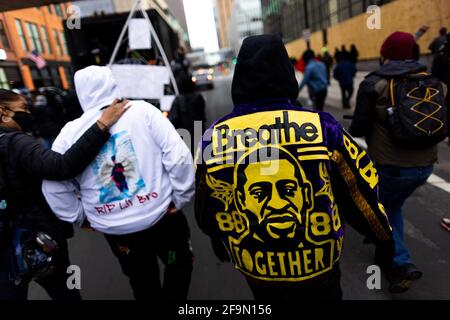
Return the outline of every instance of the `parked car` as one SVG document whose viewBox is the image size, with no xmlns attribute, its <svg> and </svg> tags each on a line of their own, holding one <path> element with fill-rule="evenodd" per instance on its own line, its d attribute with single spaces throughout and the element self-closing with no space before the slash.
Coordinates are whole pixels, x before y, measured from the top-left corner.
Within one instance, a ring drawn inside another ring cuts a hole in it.
<svg viewBox="0 0 450 320">
<path fill-rule="evenodd" d="M 197 87 L 206 87 L 210 89 L 214 89 L 213 79 L 214 81 L 214 68 L 211 67 L 206 65 L 204 65 L 196 68 L 192 73 L 192 82 L 194 82 Z"/>
</svg>

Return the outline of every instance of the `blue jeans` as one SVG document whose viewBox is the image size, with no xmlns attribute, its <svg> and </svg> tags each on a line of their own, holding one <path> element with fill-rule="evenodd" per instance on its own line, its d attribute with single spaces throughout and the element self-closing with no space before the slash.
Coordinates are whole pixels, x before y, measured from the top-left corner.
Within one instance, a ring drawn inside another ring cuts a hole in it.
<svg viewBox="0 0 450 320">
<path fill-rule="evenodd" d="M 399 266 L 411 263 L 411 258 L 408 250 L 404 242 L 403 235 L 403 224 L 402 207 L 406 199 L 420 186 L 426 183 L 433 170 L 433 166 L 410 168 L 382 165 L 377 165 L 377 169 L 379 176 L 379 193 L 380 201 L 384 206 L 393 230 L 393 237 L 395 244 L 395 255 L 393 261 L 393 266 Z"/>
</svg>

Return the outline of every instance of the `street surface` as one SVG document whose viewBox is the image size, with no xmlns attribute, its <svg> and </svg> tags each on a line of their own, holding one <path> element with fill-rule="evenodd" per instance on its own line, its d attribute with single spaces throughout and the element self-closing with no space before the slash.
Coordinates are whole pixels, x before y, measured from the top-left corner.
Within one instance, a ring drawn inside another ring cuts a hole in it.
<svg viewBox="0 0 450 320">
<path fill-rule="evenodd" d="M 440 160 L 435 169 L 435 175 L 446 181 L 439 180 L 441 188 L 431 184 L 421 187 L 405 204 L 405 240 L 410 249 L 414 261 L 424 273 L 423 278 L 415 283 L 411 290 L 405 293 L 394 295 L 389 293 L 387 283 L 383 278 L 381 290 L 369 290 L 365 284 L 369 275 L 366 272 L 367 267 L 373 264 L 373 247 L 362 243 L 363 238 L 348 227 L 341 264 L 344 299 L 450 299 L 450 234 L 440 227 L 440 219 L 445 216 L 450 217 L 450 194 L 446 182 L 450 182 L 450 149 L 443 142 L 440 146 Z M 82 287 L 81 293 L 84 299 L 133 299 L 128 281 L 121 271 L 118 263 L 102 235 L 95 232 L 77 231 L 75 237 L 70 240 L 70 251 L 72 263 L 81 267 Z M 190 223 L 192 235 L 192 244 L 196 258 L 190 291 L 189 299 L 252 299 L 252 295 L 242 275 L 229 263 L 220 263 L 214 255 L 207 237 L 201 233 L 195 222 L 192 202 L 184 211 Z M 207 115 L 209 124 L 232 110 L 231 91 L 231 76 L 215 79 L 215 89 L 203 92 L 207 102 Z M 339 89 L 335 82 L 330 88 L 330 97 L 327 101 L 327 111 L 331 113 L 345 126 L 349 125 L 348 120 L 343 120 L 343 115 L 352 113 L 339 108 Z M 30 288 L 29 299 L 48 299 L 48 295 L 34 282 Z M 359 75 L 358 80 L 363 78 Z"/>
</svg>

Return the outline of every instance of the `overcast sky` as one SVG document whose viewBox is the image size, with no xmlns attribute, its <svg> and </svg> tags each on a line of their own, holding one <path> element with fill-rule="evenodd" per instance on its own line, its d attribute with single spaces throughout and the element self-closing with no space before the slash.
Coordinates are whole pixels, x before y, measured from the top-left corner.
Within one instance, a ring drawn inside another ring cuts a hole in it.
<svg viewBox="0 0 450 320">
<path fill-rule="evenodd" d="M 217 51 L 219 48 L 218 39 L 213 8 L 213 0 L 183 0 L 191 47 L 195 49 L 198 48 L 203 48 L 208 52 Z"/>
</svg>

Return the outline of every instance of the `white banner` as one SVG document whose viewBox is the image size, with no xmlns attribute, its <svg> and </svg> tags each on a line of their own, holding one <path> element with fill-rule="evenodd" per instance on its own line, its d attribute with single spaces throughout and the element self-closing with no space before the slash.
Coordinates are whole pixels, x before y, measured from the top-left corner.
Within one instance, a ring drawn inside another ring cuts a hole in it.
<svg viewBox="0 0 450 320">
<path fill-rule="evenodd" d="M 162 66 L 114 64 L 111 68 L 114 77 L 118 84 L 123 97 L 138 99 L 161 99 L 164 95 L 164 85 L 169 84 L 169 68 Z"/>
<path fill-rule="evenodd" d="M 151 37 L 150 26 L 146 19 L 131 19 L 128 29 L 129 47 L 132 50 L 147 49 L 151 49 Z"/>
</svg>

